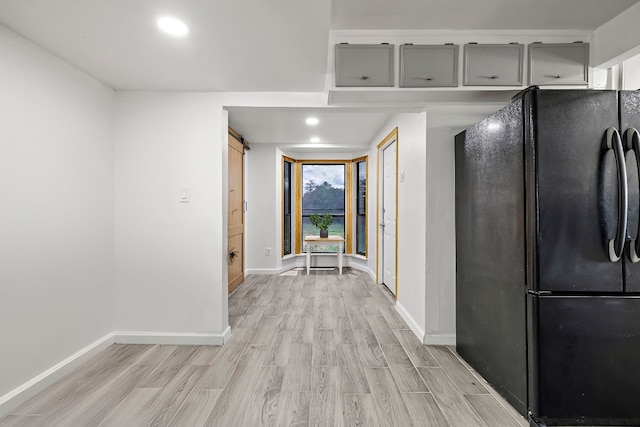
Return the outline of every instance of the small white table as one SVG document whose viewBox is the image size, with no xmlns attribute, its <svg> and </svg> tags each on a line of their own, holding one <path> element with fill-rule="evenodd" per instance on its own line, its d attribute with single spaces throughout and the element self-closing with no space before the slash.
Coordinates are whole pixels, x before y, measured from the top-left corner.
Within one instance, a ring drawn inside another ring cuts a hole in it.
<svg viewBox="0 0 640 427">
<path fill-rule="evenodd" d="M 311 255 L 311 248 L 317 246 L 337 246 L 338 250 L 337 251 L 338 266 L 339 274 L 342 275 L 342 257 L 345 238 L 335 235 L 330 235 L 326 238 L 322 238 L 318 236 L 309 235 L 304 238 L 306 249 L 306 270 L 308 275 L 310 271 Z"/>
</svg>

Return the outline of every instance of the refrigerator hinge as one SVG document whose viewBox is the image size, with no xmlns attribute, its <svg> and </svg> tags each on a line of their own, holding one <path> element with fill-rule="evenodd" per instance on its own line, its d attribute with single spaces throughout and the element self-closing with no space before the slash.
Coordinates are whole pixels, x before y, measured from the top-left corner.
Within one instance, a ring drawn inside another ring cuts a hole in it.
<svg viewBox="0 0 640 427">
<path fill-rule="evenodd" d="M 528 413 L 529 423 L 530 427 L 547 427 L 546 423 L 545 423 L 541 420 L 539 420 L 530 410 Z"/>
</svg>

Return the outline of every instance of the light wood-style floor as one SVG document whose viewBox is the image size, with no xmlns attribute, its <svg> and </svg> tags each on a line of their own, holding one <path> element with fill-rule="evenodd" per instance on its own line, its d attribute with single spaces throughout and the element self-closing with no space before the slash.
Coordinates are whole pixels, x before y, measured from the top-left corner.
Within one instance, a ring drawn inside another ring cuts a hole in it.
<svg viewBox="0 0 640 427">
<path fill-rule="evenodd" d="M 233 333 L 229 343 L 221 347 L 201 346 L 115 345 L 18 408 L 0 421 L 0 426 L 263 426 L 461 426 L 508 427 L 529 425 L 517 413 L 458 358 L 453 348 L 422 345 L 395 310 L 392 296 L 384 287 L 375 285 L 367 275 L 347 268 L 341 277 L 333 271 L 315 271 L 310 275 L 294 270 L 279 276 L 251 275 L 229 298 L 230 321 Z"/>
</svg>

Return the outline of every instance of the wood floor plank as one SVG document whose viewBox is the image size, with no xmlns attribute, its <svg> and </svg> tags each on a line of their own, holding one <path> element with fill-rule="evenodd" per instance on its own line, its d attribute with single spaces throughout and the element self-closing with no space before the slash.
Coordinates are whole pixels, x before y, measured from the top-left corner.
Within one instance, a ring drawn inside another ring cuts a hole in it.
<svg viewBox="0 0 640 427">
<path fill-rule="evenodd" d="M 387 360 L 393 376 L 401 393 L 412 392 L 429 392 L 428 388 L 401 345 L 385 344 L 381 347 Z"/>
<path fill-rule="evenodd" d="M 247 346 L 243 355 L 239 361 L 237 367 L 220 396 L 213 410 L 205 422 L 205 426 L 218 426 L 235 425 L 235 421 L 241 418 L 252 395 L 252 391 L 261 368 L 260 362 L 264 356 L 264 346 Z"/>
<path fill-rule="evenodd" d="M 197 349 L 197 346 L 177 346 L 173 352 L 167 357 L 141 382 L 140 387 L 147 388 L 158 388 L 165 387 L 177 373 L 191 358 L 195 353 Z"/>
<path fill-rule="evenodd" d="M 313 366 L 337 366 L 336 346 L 334 336 L 334 331 L 330 329 L 325 330 L 314 330 L 313 355 Z"/>
<path fill-rule="evenodd" d="M 403 393 L 402 397 L 413 421 L 415 426 L 446 427 L 456 427 L 451 425 L 447 422 L 446 418 L 436 403 L 431 393 Z"/>
<path fill-rule="evenodd" d="M 445 372 L 443 368 L 428 368 L 420 367 L 418 369 L 432 393 L 435 400 L 450 424 L 453 426 L 488 427 L 477 414 L 469 403 L 451 381 Z"/>
<path fill-rule="evenodd" d="M 370 393 L 369 387 L 360 356 L 356 345 L 344 344 L 337 344 L 337 354 L 340 370 L 342 389 L 342 393 Z"/>
<path fill-rule="evenodd" d="M 413 426 L 413 423 L 409 414 L 407 408 L 395 383 L 393 377 L 389 368 L 365 368 L 365 373 L 374 399 L 377 416 L 383 425 Z"/>
<path fill-rule="evenodd" d="M 201 377 L 205 367 L 203 366 L 186 366 L 181 369 L 153 400 L 150 404 L 148 410 L 137 420 L 136 425 L 153 426 L 166 426 L 176 414 Z"/>
<path fill-rule="evenodd" d="M 353 332 L 349 318 L 346 316 L 341 316 L 337 318 L 337 326 L 335 330 L 335 338 L 337 344 L 355 344 L 355 336 Z"/>
<path fill-rule="evenodd" d="M 377 412 L 372 394 L 350 393 L 342 395 L 342 405 L 344 424 L 345 426 L 362 427 L 385 426 L 392 426 L 377 417 Z"/>
<path fill-rule="evenodd" d="M 343 421 L 341 405 L 341 381 L 339 375 L 339 368 L 335 366 L 321 366 L 313 369 L 311 402 L 310 405 L 310 426 L 323 426 L 330 427 L 343 425 Z"/>
<path fill-rule="evenodd" d="M 315 323 L 314 325 L 315 329 L 336 329 L 337 325 L 337 320 L 335 316 L 331 311 L 331 308 L 328 301 L 327 302 L 328 298 L 316 298 L 315 315 Z"/>
<path fill-rule="evenodd" d="M 246 329 L 253 329 L 257 327 L 260 323 L 262 318 L 266 311 L 266 306 L 258 306 L 254 305 L 247 314 L 243 315 L 238 322 L 237 328 Z M 230 318 L 232 317 L 230 314 Z"/>
<path fill-rule="evenodd" d="M 446 346 L 428 346 L 429 350 L 436 360 L 446 371 L 451 380 L 462 394 L 489 394 L 489 392 L 477 379 L 458 359 Z"/>
<path fill-rule="evenodd" d="M 312 344 L 300 343 L 291 343 L 289 358 L 284 376 L 284 380 L 282 388 L 283 391 L 311 391 L 312 357 Z"/>
<path fill-rule="evenodd" d="M 398 313 L 395 308 L 396 307 L 390 306 L 385 306 L 377 308 L 378 309 L 388 324 L 391 329 L 409 329 L 406 323 Z"/>
<path fill-rule="evenodd" d="M 0 426 L 5 427 L 41 427 L 46 425 L 46 421 L 43 420 L 41 415 L 8 415 L 0 419 Z"/>
<path fill-rule="evenodd" d="M 204 389 L 200 390 L 194 390 L 185 400 L 169 424 L 170 426 L 181 427 L 179 426 L 199 427 L 203 426 L 215 406 L 223 390 L 219 390 Z M 118 426 L 133 425 L 129 423 L 122 423 L 118 425 L 113 424 L 114 427 Z"/>
<path fill-rule="evenodd" d="M 57 407 L 62 407 L 76 401 L 84 395 L 100 387 L 128 368 L 127 364 L 137 362 L 140 357 L 148 352 L 155 350 L 158 347 L 149 345 L 137 346 L 112 345 L 104 353 L 63 378 L 14 410 L 11 414 L 18 415 L 37 415 L 52 411 Z"/>
<path fill-rule="evenodd" d="M 211 365 L 207 367 L 200 382 L 197 385 L 197 389 L 221 389 L 225 388 L 232 376 L 236 368 L 236 363 L 225 357 L 217 357 Z"/>
<path fill-rule="evenodd" d="M 497 400 L 490 395 L 467 395 L 466 398 L 474 409 L 485 422 L 488 426 L 495 427 L 511 427 L 517 424 L 516 419 L 512 418 L 503 406 L 499 404 Z"/>
<path fill-rule="evenodd" d="M 228 343 L 223 346 L 216 356 L 216 360 L 220 359 L 224 359 L 235 364 L 239 359 L 243 352 L 245 347 L 248 343 L 254 331 L 253 329 L 236 329 L 232 334 Z M 213 364 L 215 364 L 215 360 Z"/>
<path fill-rule="evenodd" d="M 278 417 L 275 426 L 308 426 L 309 424 L 311 393 L 309 392 L 298 392 L 284 391 L 279 394 L 278 403 Z"/>
<path fill-rule="evenodd" d="M 288 365 L 291 346 L 291 342 L 293 334 L 293 331 L 284 329 L 277 331 L 271 343 L 267 348 L 264 361 L 262 362 L 263 366 L 284 366 Z"/>
<path fill-rule="evenodd" d="M 145 375 L 145 368 L 133 365 L 118 375 L 112 377 L 108 382 L 97 388 L 93 389 L 62 405 L 55 406 L 46 411 L 42 415 L 51 426 L 71 426 L 80 425 L 85 426 L 98 425 L 121 401 L 123 397 L 127 395 L 138 385 Z"/>
<path fill-rule="evenodd" d="M 439 366 L 437 362 L 428 350 L 426 346 L 420 342 L 413 332 L 409 330 L 394 330 L 394 333 L 400 342 L 405 351 L 406 351 L 415 367 L 435 367 Z"/>
<path fill-rule="evenodd" d="M 254 332 L 248 342 L 254 345 L 266 345 L 270 344 L 274 336 L 273 332 L 283 319 L 282 314 L 273 316 L 264 315 L 260 323 L 254 330 Z"/>
<path fill-rule="evenodd" d="M 399 340 L 396 337 L 392 330 L 387 323 L 383 316 L 367 316 L 367 319 L 372 328 L 377 339 L 380 344 L 400 344 Z"/>
<path fill-rule="evenodd" d="M 137 421 L 140 416 L 161 391 L 160 389 L 143 388 L 145 389 L 135 389 L 121 401 L 121 403 L 108 413 L 104 419 L 99 425 L 99 427 L 115 427 L 136 425 Z"/>
<path fill-rule="evenodd" d="M 282 390 L 285 368 L 282 366 L 265 366 L 261 368 L 248 400 L 245 406 L 245 409 L 240 418 L 235 421 L 236 425 L 249 426 L 271 425 L 277 422 L 279 397 Z"/>
<path fill-rule="evenodd" d="M 366 329 L 354 330 L 357 347 L 361 357 L 364 367 L 387 367 L 388 365 L 381 348 L 373 331 Z"/>
<path fill-rule="evenodd" d="M 220 351 L 223 346 L 203 345 L 198 347 L 196 351 L 192 357 L 188 362 L 189 365 L 196 366 L 206 366 L 210 365 L 214 362 L 215 358 Z"/>
<path fill-rule="evenodd" d="M 292 343 L 313 343 L 314 337 L 314 318 L 315 317 L 311 316 L 304 315 L 300 317 L 297 316 L 293 318 L 296 319 L 296 323 L 291 328 L 293 332 Z"/>
<path fill-rule="evenodd" d="M 372 329 L 366 318 L 366 314 L 365 310 L 363 306 L 355 305 L 351 305 L 347 307 L 348 316 L 351 322 L 352 329 Z"/>
</svg>

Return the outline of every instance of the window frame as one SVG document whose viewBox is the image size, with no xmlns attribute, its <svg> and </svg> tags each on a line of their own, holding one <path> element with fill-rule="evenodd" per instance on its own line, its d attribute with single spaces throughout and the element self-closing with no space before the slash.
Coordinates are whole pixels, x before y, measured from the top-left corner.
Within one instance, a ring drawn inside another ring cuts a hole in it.
<svg viewBox="0 0 640 427">
<path fill-rule="evenodd" d="M 293 196 L 295 193 L 295 168 L 296 160 L 293 159 L 286 156 L 282 156 L 282 241 L 282 248 L 281 253 L 282 257 L 288 256 L 294 254 L 294 248 L 295 240 L 293 239 L 295 208 L 295 200 Z M 289 199 L 289 252 L 285 253 L 286 242 L 285 237 L 285 232 L 287 224 L 286 213 L 286 206 L 287 192 Z M 286 166 L 287 162 L 289 165 L 289 190 L 288 193 L 285 187 Z"/>
<path fill-rule="evenodd" d="M 354 249 L 353 254 L 368 257 L 368 201 L 369 167 L 368 157 L 366 155 L 352 160 L 354 177 L 353 195 L 354 199 L 353 219 L 354 223 Z M 360 215 L 359 210 L 360 193 L 359 190 L 359 163 L 364 163 L 365 182 L 363 198 L 364 206 L 364 228 L 364 252 L 358 252 L 358 238 L 359 240 L 357 220 Z"/>
<path fill-rule="evenodd" d="M 357 238 L 355 234 L 356 227 L 355 220 L 357 220 L 355 210 L 358 198 L 357 191 L 357 176 L 357 163 L 364 161 L 367 179 L 365 186 L 365 252 L 364 257 L 368 257 L 368 202 L 366 198 L 369 193 L 368 170 L 369 164 L 367 155 L 352 159 L 294 159 L 283 155 L 282 178 L 283 209 L 282 214 L 282 247 L 283 257 L 293 255 L 299 255 L 303 253 L 302 230 L 302 197 L 303 193 L 302 176 L 302 167 L 307 164 L 328 165 L 344 165 L 345 171 L 345 254 L 356 255 L 355 250 L 357 243 L 353 238 Z M 284 161 L 291 163 L 293 179 L 293 185 L 291 205 L 293 220 L 291 232 L 291 254 L 284 254 L 284 228 L 285 224 L 284 203 Z"/>
</svg>

